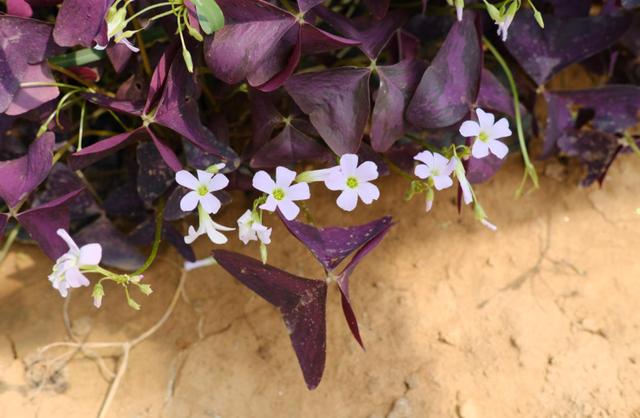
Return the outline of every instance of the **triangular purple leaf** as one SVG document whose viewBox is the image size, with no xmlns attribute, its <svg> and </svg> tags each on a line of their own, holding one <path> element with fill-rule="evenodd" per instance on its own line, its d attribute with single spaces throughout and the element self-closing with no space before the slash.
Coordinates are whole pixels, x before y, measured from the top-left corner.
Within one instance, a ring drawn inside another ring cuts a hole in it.
<svg viewBox="0 0 640 418">
<path fill-rule="evenodd" d="M 326 351 L 326 302 L 327 286 L 324 281 L 305 279 L 291 274 L 244 255 L 223 250 L 214 250 L 213 255 L 217 262 L 230 274 L 267 301 L 280 309 L 288 331 L 308 388 L 313 389 L 317 387 L 321 380 L 325 365 Z"/>
<path fill-rule="evenodd" d="M 46 178 L 52 164 L 52 153 L 55 142 L 55 135 L 49 132 L 44 134 L 33 142 L 30 146 L 27 155 L 13 160 L 0 162 L 0 178 L 4 179 L 0 184 L 0 196 L 10 208 L 14 207 L 38 187 Z"/>
<path fill-rule="evenodd" d="M 529 10 L 523 9 L 516 16 L 513 23 L 514 31 L 505 44 L 509 51 L 533 80 L 541 86 L 563 68 L 589 57 L 609 47 L 623 35 L 629 27 L 631 20 L 629 16 L 621 15 L 594 16 L 574 18 L 558 18 L 550 15 L 544 16 L 545 28 L 540 28 Z"/>
<path fill-rule="evenodd" d="M 140 128 L 113 136 L 99 141 L 69 156 L 68 161 L 69 166 L 75 170 L 82 169 L 114 153 L 130 144 L 134 140 L 143 136 L 147 136 L 145 128 Z"/>
<path fill-rule="evenodd" d="M 337 283 L 341 293 L 341 302 L 345 318 L 350 329 L 354 337 L 363 349 L 364 345 L 360 334 L 356 316 L 351 303 L 349 291 L 349 280 L 351 275 L 361 260 L 378 246 L 389 231 L 393 223 L 389 222 L 380 230 L 363 246 L 359 250 L 349 262 L 337 279 Z"/>
<path fill-rule="evenodd" d="M 378 19 L 383 19 L 387 14 L 389 8 L 390 0 L 364 0 L 364 2 L 371 11 L 372 14 Z"/>
<path fill-rule="evenodd" d="M 155 201 L 167 191 L 174 182 L 175 177 L 175 173 L 170 167 L 166 165 L 156 147 L 152 143 L 146 142 L 138 144 L 136 155 L 138 164 L 137 181 L 137 190 L 140 197 L 146 205 L 152 206 Z"/>
<path fill-rule="evenodd" d="M 109 219 L 103 216 L 87 226 L 73 236 L 79 245 L 83 245 L 91 243 L 99 243 L 102 247 L 103 252 L 102 263 L 105 265 L 127 271 L 134 271 L 144 264 L 145 258 L 140 252 L 127 238 L 128 237 L 118 230 Z"/>
<path fill-rule="evenodd" d="M 68 205 L 70 201 L 80 194 L 84 189 L 78 189 L 50 202 L 28 210 L 17 215 L 16 218 L 21 225 L 39 245 L 43 252 L 52 259 L 55 260 L 68 250 L 67 244 L 57 235 L 56 231 L 61 228 L 67 230 L 69 229 L 69 214 Z"/>
<path fill-rule="evenodd" d="M 414 60 L 406 60 L 391 66 L 384 66 L 378 67 L 378 74 L 380 78 L 380 87 L 377 94 L 372 117 L 371 128 L 371 144 L 374 150 L 385 153 L 397 139 L 401 138 L 409 127 L 404 118 L 405 110 L 427 66 L 422 61 Z"/>
<path fill-rule="evenodd" d="M 323 0 L 297 0 L 298 6 L 300 11 L 304 13 L 312 9 L 316 6 L 323 3 L 325 1 Z"/>
<path fill-rule="evenodd" d="M 611 164 L 620 151 L 622 147 L 615 136 L 607 133 L 595 131 L 576 131 L 567 133 L 558 139 L 557 145 L 561 152 L 571 157 L 575 157 L 587 167 L 587 174 L 581 183 L 585 187 L 590 185 L 596 181 L 602 182 Z"/>
<path fill-rule="evenodd" d="M 119 112 L 121 112 L 136 116 L 141 116 L 143 109 L 141 105 L 127 100 L 121 100 L 116 98 L 112 98 L 104 95 L 92 93 L 84 93 L 82 96 L 88 101 L 101 107 L 107 108 Z"/>
<path fill-rule="evenodd" d="M 509 91 L 504 86 L 490 71 L 483 69 L 482 71 L 480 89 L 478 95 L 477 102 L 479 107 L 485 110 L 492 110 L 514 117 L 514 104 L 513 99 Z"/>
<path fill-rule="evenodd" d="M 86 47 L 91 47 L 94 39 L 100 30 L 104 23 L 106 12 L 113 0 L 64 0 L 56 19 L 56 24 L 53 32 L 53 36 L 57 44 L 61 46 L 68 47 L 79 45 Z"/>
<path fill-rule="evenodd" d="M 455 124 L 468 114 L 471 105 L 475 102 L 479 88 L 482 64 L 482 52 L 480 40 L 476 25 L 475 12 L 465 12 L 462 22 L 454 23 L 447 37 L 430 66 L 426 70 L 411 102 L 407 111 L 407 119 L 416 127 L 427 129 L 441 128 Z"/>
<path fill-rule="evenodd" d="M 251 162 L 251 167 L 256 168 L 272 168 L 281 165 L 287 165 L 302 162 L 327 162 L 331 160 L 333 155 L 327 148 L 317 141 L 303 133 L 291 124 L 287 124 L 281 132 L 273 139 L 267 143 L 257 151 Z"/>
<path fill-rule="evenodd" d="M 330 148 L 338 155 L 357 152 L 369 117 L 370 100 L 369 95 L 369 81 L 370 73 L 369 69 L 349 68 L 339 68 L 319 72 L 298 74 L 290 78 L 285 85 L 287 91 L 302 110 L 309 115 L 310 121 Z"/>
<path fill-rule="evenodd" d="M 324 267 L 328 271 L 333 271 L 339 264 L 356 250 L 386 231 L 391 224 L 392 218 L 387 216 L 363 225 L 348 227 L 339 227 L 317 228 L 310 225 L 295 221 L 287 221 L 284 217 L 279 216 L 289 231 L 309 249 L 316 258 Z"/>
<path fill-rule="evenodd" d="M 53 86 L 35 86 L 33 87 L 21 87 L 16 91 L 11 103 L 6 110 L 5 113 L 10 116 L 20 115 L 32 110 L 58 97 L 59 91 L 57 87 Z M 35 82 L 44 83 L 50 83 L 55 82 L 52 75 L 51 71 L 46 63 L 39 63 L 41 64 L 28 65 L 21 82 L 26 83 L 31 83 Z"/>
<path fill-rule="evenodd" d="M 506 161 L 506 159 L 501 159 L 493 154 L 491 154 L 483 158 L 479 159 L 472 156 L 468 161 L 468 166 L 466 169 L 466 178 L 473 184 L 477 184 L 485 182 L 493 177 Z"/>
</svg>

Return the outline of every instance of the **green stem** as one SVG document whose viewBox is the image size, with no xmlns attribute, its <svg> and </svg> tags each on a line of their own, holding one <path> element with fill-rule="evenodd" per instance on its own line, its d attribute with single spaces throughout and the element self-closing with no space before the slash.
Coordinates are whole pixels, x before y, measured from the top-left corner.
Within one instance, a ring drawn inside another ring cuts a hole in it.
<svg viewBox="0 0 640 418">
<path fill-rule="evenodd" d="M 535 188 L 539 188 L 539 182 L 537 173 L 535 168 L 531 162 L 528 152 L 522 124 L 522 118 L 520 110 L 520 104 L 518 91 L 512 73 L 504 59 L 494 46 L 490 42 L 486 37 L 483 37 L 483 42 L 486 47 L 492 54 L 502 68 L 508 80 L 513 98 L 515 118 L 518 138 L 525 166 L 525 171 L 523 179 L 515 195 L 520 197 L 526 184 L 527 178 L 530 178 Z"/>
<path fill-rule="evenodd" d="M 78 136 L 78 150 L 79 152 L 82 148 L 82 144 L 84 129 L 84 125 L 86 109 L 86 101 L 82 101 L 80 116 L 80 122 Z"/>
<path fill-rule="evenodd" d="M 165 201 L 166 200 L 162 199 L 159 204 L 157 209 L 156 218 L 156 226 L 154 240 L 151 252 L 149 256 L 143 266 L 138 269 L 133 275 L 140 275 L 146 271 L 150 267 L 154 261 L 157 255 L 161 241 L 162 237 L 163 224 L 164 218 L 164 211 Z"/>
<path fill-rule="evenodd" d="M 125 26 L 133 20 L 149 11 L 158 8 L 162 7 L 171 6 L 173 7 L 173 3 L 169 2 L 163 2 L 165 3 L 160 3 L 149 6 L 139 11 L 133 15 L 128 18 L 123 22 Z"/>
<path fill-rule="evenodd" d="M 83 88 L 75 85 L 65 84 L 66 83 L 50 82 L 26 82 L 20 84 L 21 89 L 22 88 L 29 87 L 52 87 L 67 88 L 75 90 L 82 90 Z"/>
<path fill-rule="evenodd" d="M 20 229 L 20 225 L 18 223 L 9 233 L 3 246 L 0 252 L 0 264 L 2 263 L 8 254 L 9 251 L 16 239 L 18 235 Z"/>
</svg>

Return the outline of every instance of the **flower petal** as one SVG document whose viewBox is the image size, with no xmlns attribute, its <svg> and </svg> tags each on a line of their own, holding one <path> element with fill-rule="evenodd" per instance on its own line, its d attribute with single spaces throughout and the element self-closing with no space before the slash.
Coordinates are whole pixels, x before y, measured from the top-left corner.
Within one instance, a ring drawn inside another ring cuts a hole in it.
<svg viewBox="0 0 640 418">
<path fill-rule="evenodd" d="M 197 173 L 199 185 L 207 185 L 211 180 L 213 176 L 213 174 L 206 171 L 201 170 L 197 170 Z"/>
<path fill-rule="evenodd" d="M 351 175 L 355 173 L 358 165 L 358 156 L 355 154 L 343 154 L 340 159 L 340 165 L 343 175 L 347 176 Z"/>
<path fill-rule="evenodd" d="M 423 164 L 418 164 L 415 168 L 414 172 L 417 177 L 421 179 L 427 179 L 431 174 L 431 170 L 427 165 Z"/>
<path fill-rule="evenodd" d="M 379 177 L 378 168 L 374 162 L 370 161 L 366 161 L 360 165 L 356 170 L 356 176 L 360 182 L 366 182 L 374 180 Z"/>
<path fill-rule="evenodd" d="M 298 184 L 291 185 L 288 190 L 286 194 L 287 198 L 293 201 L 306 200 L 310 198 L 310 191 L 308 183 L 296 183 Z"/>
<path fill-rule="evenodd" d="M 434 164 L 434 155 L 432 152 L 428 151 L 423 151 L 414 156 L 415 161 L 416 160 L 422 162 L 429 167 L 432 167 Z"/>
<path fill-rule="evenodd" d="M 346 188 L 346 178 L 341 171 L 340 167 L 334 167 L 327 175 L 324 181 L 325 185 L 328 189 L 333 191 L 342 190 Z"/>
<path fill-rule="evenodd" d="M 505 157 L 508 153 L 509 150 L 507 145 L 506 145 L 500 141 L 496 140 L 493 140 L 488 142 L 488 146 L 491 152 L 496 156 L 501 159 L 505 158 Z"/>
<path fill-rule="evenodd" d="M 379 199 L 380 193 L 378 187 L 373 184 L 368 182 L 360 183 L 357 189 L 357 192 L 362 201 L 366 204 L 371 204 L 375 200 Z"/>
<path fill-rule="evenodd" d="M 480 130 L 485 132 L 489 132 L 493 126 L 495 121 L 495 117 L 493 114 L 486 112 L 477 107 L 476 112 L 478 118 L 478 122 L 480 126 Z"/>
<path fill-rule="evenodd" d="M 285 218 L 290 221 L 296 218 L 300 211 L 299 207 L 289 199 L 286 198 L 278 202 L 278 207 L 282 213 Z"/>
<path fill-rule="evenodd" d="M 80 271 L 76 266 L 66 271 L 65 276 L 65 280 L 70 288 L 78 288 L 84 286 L 89 286 L 90 282 Z"/>
<path fill-rule="evenodd" d="M 346 211 L 352 211 L 356 208 L 358 199 L 358 194 L 356 190 L 352 189 L 345 189 L 339 196 L 336 202 L 338 206 L 342 209 Z"/>
<path fill-rule="evenodd" d="M 208 225 L 206 229 L 207 235 L 211 242 L 215 244 L 221 245 L 226 243 L 228 242 L 228 238 L 211 225 Z"/>
<path fill-rule="evenodd" d="M 80 254 L 78 262 L 79 262 L 80 266 L 92 266 L 97 265 L 100 263 L 102 256 L 102 249 L 101 244 L 95 243 L 85 245 L 80 248 Z"/>
<path fill-rule="evenodd" d="M 185 170 L 181 170 L 176 173 L 176 182 L 182 186 L 192 190 L 196 190 L 200 185 L 197 178 L 189 172 Z"/>
<path fill-rule="evenodd" d="M 190 191 L 181 199 L 180 203 L 180 207 L 183 212 L 188 212 L 192 211 L 197 207 L 199 200 L 199 194 L 194 191 Z"/>
<path fill-rule="evenodd" d="M 204 233 L 200 228 L 197 231 L 193 226 L 189 226 L 188 233 L 188 235 L 184 237 L 184 242 L 189 245 L 193 243 L 198 237 Z"/>
<path fill-rule="evenodd" d="M 487 143 L 483 141 L 479 140 L 475 140 L 473 144 L 472 149 L 472 156 L 475 158 L 480 159 L 485 157 L 489 155 L 489 147 Z"/>
<path fill-rule="evenodd" d="M 261 170 L 256 173 L 253 178 L 252 184 L 254 188 L 265 193 L 271 193 L 275 187 L 275 183 L 269 175 L 265 171 Z"/>
<path fill-rule="evenodd" d="M 80 250 L 79 249 L 77 245 L 73 240 L 66 230 L 65 230 L 61 228 L 56 231 L 56 232 L 58 236 L 59 236 L 66 242 L 68 246 L 70 251 L 76 253 Z"/>
<path fill-rule="evenodd" d="M 442 190 L 450 187 L 453 185 L 453 181 L 449 176 L 445 175 L 440 175 L 433 178 L 434 181 L 434 185 L 437 190 Z"/>
<path fill-rule="evenodd" d="M 278 201 L 272 196 L 270 194 L 267 198 L 266 202 L 261 205 L 260 204 L 260 209 L 266 210 L 271 212 L 275 211 L 278 205 Z"/>
<path fill-rule="evenodd" d="M 509 127 L 509 121 L 505 118 L 501 118 L 491 129 L 488 133 L 489 139 L 495 139 L 508 137 L 512 135 L 512 132 Z"/>
<path fill-rule="evenodd" d="M 459 132 L 462 136 L 467 137 L 475 137 L 479 135 L 481 130 L 480 126 L 477 122 L 473 121 L 465 121 L 460 127 Z"/>
<path fill-rule="evenodd" d="M 199 201 L 205 211 L 209 214 L 214 214 L 218 212 L 221 206 L 220 200 L 216 197 L 209 193 L 199 198 Z"/>
<path fill-rule="evenodd" d="M 257 235 L 260 241 L 265 244 L 269 244 L 272 242 L 271 241 L 270 237 L 272 232 L 272 228 L 265 229 L 267 230 L 257 232 Z"/>
<path fill-rule="evenodd" d="M 297 174 L 293 171 L 281 166 L 276 168 L 276 183 L 279 187 L 286 188 L 290 186 L 296 178 Z"/>
<path fill-rule="evenodd" d="M 207 184 L 207 189 L 210 191 L 216 191 L 221 190 L 228 186 L 229 182 L 229 179 L 223 174 L 216 174 Z"/>
<path fill-rule="evenodd" d="M 445 157 L 439 153 L 435 153 L 434 156 L 434 165 L 438 170 L 441 173 L 446 172 L 449 168 L 449 160 Z"/>
</svg>

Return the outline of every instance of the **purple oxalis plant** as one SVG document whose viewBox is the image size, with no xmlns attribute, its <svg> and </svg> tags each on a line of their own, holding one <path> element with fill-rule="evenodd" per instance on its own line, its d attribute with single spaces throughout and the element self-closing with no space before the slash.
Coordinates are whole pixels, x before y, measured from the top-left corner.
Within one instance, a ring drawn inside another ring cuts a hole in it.
<svg viewBox="0 0 640 418">
<path fill-rule="evenodd" d="M 308 388 L 317 387 L 323 374 L 326 344 L 325 303 L 329 283 L 337 283 L 346 322 L 356 341 L 364 347 L 349 286 L 354 269 L 391 229 L 390 216 L 360 226 L 319 228 L 295 220 L 319 183 L 336 193 L 336 205 L 343 211 L 363 210 L 386 192 L 375 184 L 379 177 L 397 173 L 408 180 L 406 197 L 423 196 L 427 212 L 443 189 L 458 188 L 459 209 L 467 204 L 481 224 L 496 230 L 480 204 L 481 188 L 502 168 L 508 153 L 522 153 L 526 178 L 539 185 L 529 148 L 538 139 L 542 146 L 541 158 L 575 159 L 586 167 L 582 186 L 603 182 L 614 161 L 626 152 L 640 155 L 640 51 L 639 36 L 640 4 L 637 0 L 503 0 L 362 1 L 314 0 L 169 0 L 165 2 L 110 0 L 7 0 L 0 8 L 0 231 L 6 238 L 0 262 L 23 228 L 55 263 L 48 280 L 66 297 L 69 288 L 87 285 L 94 274 L 94 305 L 101 306 L 105 280 L 151 292 L 140 280 L 165 240 L 188 262 L 201 265 L 191 244 L 202 236 L 217 246 L 227 244 L 235 226 L 241 242 L 258 241 L 262 262 L 222 249 L 214 249 L 215 260 L 238 280 L 281 310 Z M 286 229 L 307 247 L 325 270 L 322 280 L 303 279 L 266 264 L 272 231 L 270 213 L 278 210 Z M 220 224 L 219 213 L 233 211 L 239 194 L 255 199 L 233 226 Z M 565 70 L 587 74 L 591 83 L 578 89 L 559 83 Z M 546 104 L 546 120 L 536 120 L 538 104 Z M 103 266 L 130 272 L 116 274 Z M 126 294 L 130 307 L 140 306 Z"/>
</svg>

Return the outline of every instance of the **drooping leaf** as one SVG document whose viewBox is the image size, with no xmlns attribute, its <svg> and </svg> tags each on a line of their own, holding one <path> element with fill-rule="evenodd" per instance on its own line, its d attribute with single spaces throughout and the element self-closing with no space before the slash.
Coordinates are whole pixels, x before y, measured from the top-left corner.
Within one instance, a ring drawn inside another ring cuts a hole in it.
<svg viewBox="0 0 640 418">
<path fill-rule="evenodd" d="M 327 286 L 324 281 L 304 279 L 243 255 L 223 250 L 214 250 L 213 255 L 217 262 L 229 273 L 268 302 L 279 308 L 288 331 L 308 388 L 315 389 L 320 382 L 324 370 L 326 354 L 326 315 L 325 311 Z"/>
<path fill-rule="evenodd" d="M 81 193 L 84 189 L 78 189 L 52 201 L 18 214 L 16 218 L 21 225 L 39 245 L 45 254 L 54 261 L 68 250 L 67 244 L 57 235 L 56 231 L 61 228 L 67 230 L 69 229 L 69 205 L 73 199 Z"/>
<path fill-rule="evenodd" d="M 450 126 L 458 122 L 469 113 L 470 105 L 475 102 L 479 88 L 482 64 L 482 51 L 478 32 L 476 26 L 475 13 L 466 11 L 462 22 L 456 22 L 451 28 L 442 46 L 431 64 L 425 72 L 410 103 L 406 113 L 407 118 L 414 126 L 425 129 L 432 129 Z"/>
<path fill-rule="evenodd" d="M 561 152 L 571 157 L 577 157 L 579 161 L 585 165 L 587 169 L 587 174 L 581 183 L 585 188 L 596 181 L 602 183 L 609 167 L 620 151 L 622 147 L 619 143 L 617 138 L 613 135 L 597 131 L 575 131 L 569 132 L 559 138 L 557 144 Z"/>
<path fill-rule="evenodd" d="M 422 61 L 414 60 L 406 60 L 394 65 L 377 67 L 380 80 L 380 86 L 377 95 L 372 117 L 371 128 L 371 144 L 374 150 L 385 153 L 393 144 L 397 140 L 402 137 L 409 127 L 404 117 L 405 111 L 425 69 L 426 65 Z"/>
<path fill-rule="evenodd" d="M 490 153 L 488 156 L 478 159 L 472 156 L 468 161 L 468 164 L 466 170 L 466 178 L 473 184 L 484 183 L 494 176 L 503 165 L 506 159 L 501 159 Z"/>
<path fill-rule="evenodd" d="M 13 160 L 0 162 L 0 192 L 0 196 L 10 208 L 14 207 L 20 202 L 28 197 L 46 178 L 52 165 L 52 154 L 55 141 L 55 137 L 53 133 L 48 132 L 37 139 L 30 145 L 27 155 Z"/>
<path fill-rule="evenodd" d="M 514 117 L 514 104 L 513 99 L 510 93 L 506 88 L 489 70 L 482 69 L 481 82 L 477 100 L 478 106 L 479 107 L 485 110 L 492 110 Z"/>
<path fill-rule="evenodd" d="M 133 141 L 142 137 L 146 137 L 146 128 L 138 128 L 138 129 L 113 136 L 99 141 L 69 156 L 68 161 L 69 166 L 75 170 L 82 169 L 114 153 L 130 144 Z"/>
<path fill-rule="evenodd" d="M 103 252 L 102 263 L 105 265 L 127 271 L 134 271 L 144 264 L 145 258 L 135 246 L 128 240 L 126 235 L 119 231 L 107 217 L 101 217 L 82 229 L 76 234 L 74 234 L 74 238 L 79 245 L 91 243 L 99 243 L 102 247 Z"/>
<path fill-rule="evenodd" d="M 558 18 L 551 15 L 544 16 L 545 28 L 540 28 L 529 10 L 523 9 L 517 13 L 512 26 L 517 29 L 509 37 L 505 45 L 509 51 L 533 80 L 540 85 L 544 84 L 555 74 L 564 68 L 591 56 L 609 47 L 623 35 L 629 27 L 631 20 L 628 15 L 615 15 L 568 18 Z"/>
<path fill-rule="evenodd" d="M 311 122 L 330 148 L 338 155 L 357 152 L 369 117 L 369 79 L 370 73 L 369 69 L 353 68 L 339 68 L 317 72 L 298 74 L 290 78 L 285 85 L 287 91 L 296 103 L 309 117 Z"/>
<path fill-rule="evenodd" d="M 136 116 L 141 116 L 143 109 L 140 103 L 135 103 L 129 100 L 123 100 L 116 98 L 112 98 L 101 94 L 83 93 L 82 97 L 88 101 L 99 106 L 113 110 L 117 112 L 121 112 Z"/>
<path fill-rule="evenodd" d="M 191 0 L 195 5 L 197 11 L 198 19 L 201 28 L 205 34 L 210 35 L 219 30 L 224 26 L 225 22 L 224 16 L 222 11 L 216 2 L 216 0 Z"/>
</svg>

